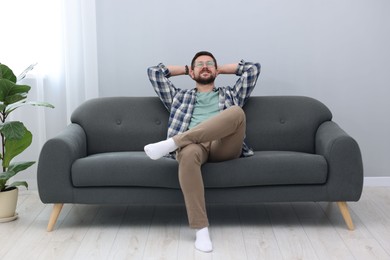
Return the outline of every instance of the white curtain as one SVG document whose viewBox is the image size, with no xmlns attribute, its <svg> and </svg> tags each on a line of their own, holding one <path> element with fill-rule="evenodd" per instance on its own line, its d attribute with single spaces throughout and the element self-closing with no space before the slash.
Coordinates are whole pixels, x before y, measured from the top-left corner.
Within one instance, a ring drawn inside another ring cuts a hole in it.
<svg viewBox="0 0 390 260">
<path fill-rule="evenodd" d="M 11 119 L 23 121 L 33 134 L 33 143 L 24 153 L 15 158 L 16 162 L 26 160 L 37 161 L 40 150 L 46 140 L 54 136 L 69 124 L 71 114 L 77 106 L 86 100 L 99 96 L 98 83 L 97 50 L 96 37 L 96 19 L 95 0 L 21 0 L 5 1 L 1 0 L 1 7 L 0 24 L 2 24 L 2 34 L 0 42 L 0 62 L 11 67 L 16 75 L 20 74 L 29 64 L 37 62 L 39 64 L 26 77 L 22 82 L 32 87 L 29 94 L 29 100 L 46 101 L 54 105 L 55 109 L 30 107 L 24 107 L 16 110 Z M 32 188 L 36 187 L 36 163 L 35 166 L 14 178 L 27 180 Z"/>
<path fill-rule="evenodd" d="M 85 0 L 81 1 L 77 0 L 63 0 L 63 5 L 64 55 L 65 86 L 67 101 L 67 118 L 69 118 L 71 113 L 79 104 L 88 99 L 93 98 L 98 96 L 98 79 L 97 56 L 96 29 L 96 21 L 95 0 Z"/>
</svg>

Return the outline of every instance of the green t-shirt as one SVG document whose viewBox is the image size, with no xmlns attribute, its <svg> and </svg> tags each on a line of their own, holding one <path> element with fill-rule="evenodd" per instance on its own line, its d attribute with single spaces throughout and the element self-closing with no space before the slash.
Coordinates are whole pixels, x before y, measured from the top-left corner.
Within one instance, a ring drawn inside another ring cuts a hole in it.
<svg viewBox="0 0 390 260">
<path fill-rule="evenodd" d="M 219 113 L 219 95 L 218 91 L 213 91 L 209 92 L 197 92 L 196 95 L 196 101 L 193 113 L 191 119 L 190 124 L 188 128 L 190 129 L 194 127 L 205 120 Z"/>
</svg>

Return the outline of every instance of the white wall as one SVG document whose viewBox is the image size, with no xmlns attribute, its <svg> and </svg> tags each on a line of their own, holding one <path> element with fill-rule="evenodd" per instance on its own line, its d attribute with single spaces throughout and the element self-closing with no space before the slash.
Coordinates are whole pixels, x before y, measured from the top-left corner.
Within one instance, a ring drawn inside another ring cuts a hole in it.
<svg viewBox="0 0 390 260">
<path fill-rule="evenodd" d="M 339 124 L 359 142 L 362 151 L 366 176 L 390 176 L 389 148 L 390 144 L 390 123 L 388 114 L 390 110 L 390 48 L 390 0 L 294 0 L 279 0 L 273 1 L 243 0 L 186 1 L 178 0 L 123 1 L 96 0 L 99 79 L 100 96 L 155 96 L 146 75 L 146 67 L 162 62 L 169 64 L 183 65 L 189 63 L 195 52 L 202 50 L 208 50 L 214 53 L 219 63 L 236 62 L 242 58 L 251 61 L 259 61 L 262 65 L 262 74 L 253 95 L 304 95 L 314 97 L 325 103 L 333 112 L 335 121 Z M 172 79 L 181 88 L 193 87 L 193 83 L 187 76 Z M 217 84 L 231 84 L 236 78 L 224 75 L 217 78 Z"/>
</svg>

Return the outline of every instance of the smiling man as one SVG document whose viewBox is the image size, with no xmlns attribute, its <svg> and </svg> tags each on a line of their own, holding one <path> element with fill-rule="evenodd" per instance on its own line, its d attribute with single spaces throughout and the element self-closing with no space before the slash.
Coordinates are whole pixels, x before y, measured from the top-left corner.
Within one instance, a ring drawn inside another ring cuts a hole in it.
<svg viewBox="0 0 390 260">
<path fill-rule="evenodd" d="M 144 147 L 145 152 L 151 159 L 156 160 L 168 154 L 175 156 L 179 164 L 178 170 L 180 186 L 183 193 L 190 227 L 196 229 L 195 248 L 201 251 L 210 253 L 213 249 L 208 228 L 209 224 L 206 210 L 203 181 L 200 167 L 207 162 L 219 162 L 238 158 L 242 156 L 249 156 L 254 153 L 244 142 L 246 126 L 245 114 L 242 108 L 255 86 L 260 72 L 260 64 L 242 61 L 238 63 L 218 66 L 215 57 L 210 52 L 202 51 L 196 54 L 191 62 L 191 66 L 166 66 L 161 63 L 156 66 L 148 68 L 148 75 L 154 89 L 161 100 L 170 113 L 167 139 L 157 143 L 149 144 Z M 176 88 L 168 78 L 180 75 L 189 75 L 195 82 L 195 88 L 189 89 Z M 236 74 L 238 78 L 234 86 L 216 87 L 214 81 L 219 74 Z"/>
</svg>

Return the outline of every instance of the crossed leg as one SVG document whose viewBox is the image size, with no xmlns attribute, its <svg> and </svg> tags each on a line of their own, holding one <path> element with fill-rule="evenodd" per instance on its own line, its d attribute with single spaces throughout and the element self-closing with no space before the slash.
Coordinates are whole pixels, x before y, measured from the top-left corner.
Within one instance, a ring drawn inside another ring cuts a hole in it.
<svg viewBox="0 0 390 260">
<path fill-rule="evenodd" d="M 161 142 L 145 146 L 145 151 L 150 158 L 157 159 L 163 156 L 167 153 L 177 150 L 177 159 L 179 163 L 179 181 L 184 197 L 190 228 L 200 229 L 196 233 L 195 247 L 199 250 L 206 252 L 212 251 L 212 245 L 208 230 L 209 224 L 206 211 L 203 178 L 202 180 L 201 166 L 208 161 L 216 162 L 238 158 L 241 153 L 246 127 L 245 113 L 239 106 L 233 106 L 223 111 L 217 115 L 203 122 L 190 130 Z"/>
</svg>

